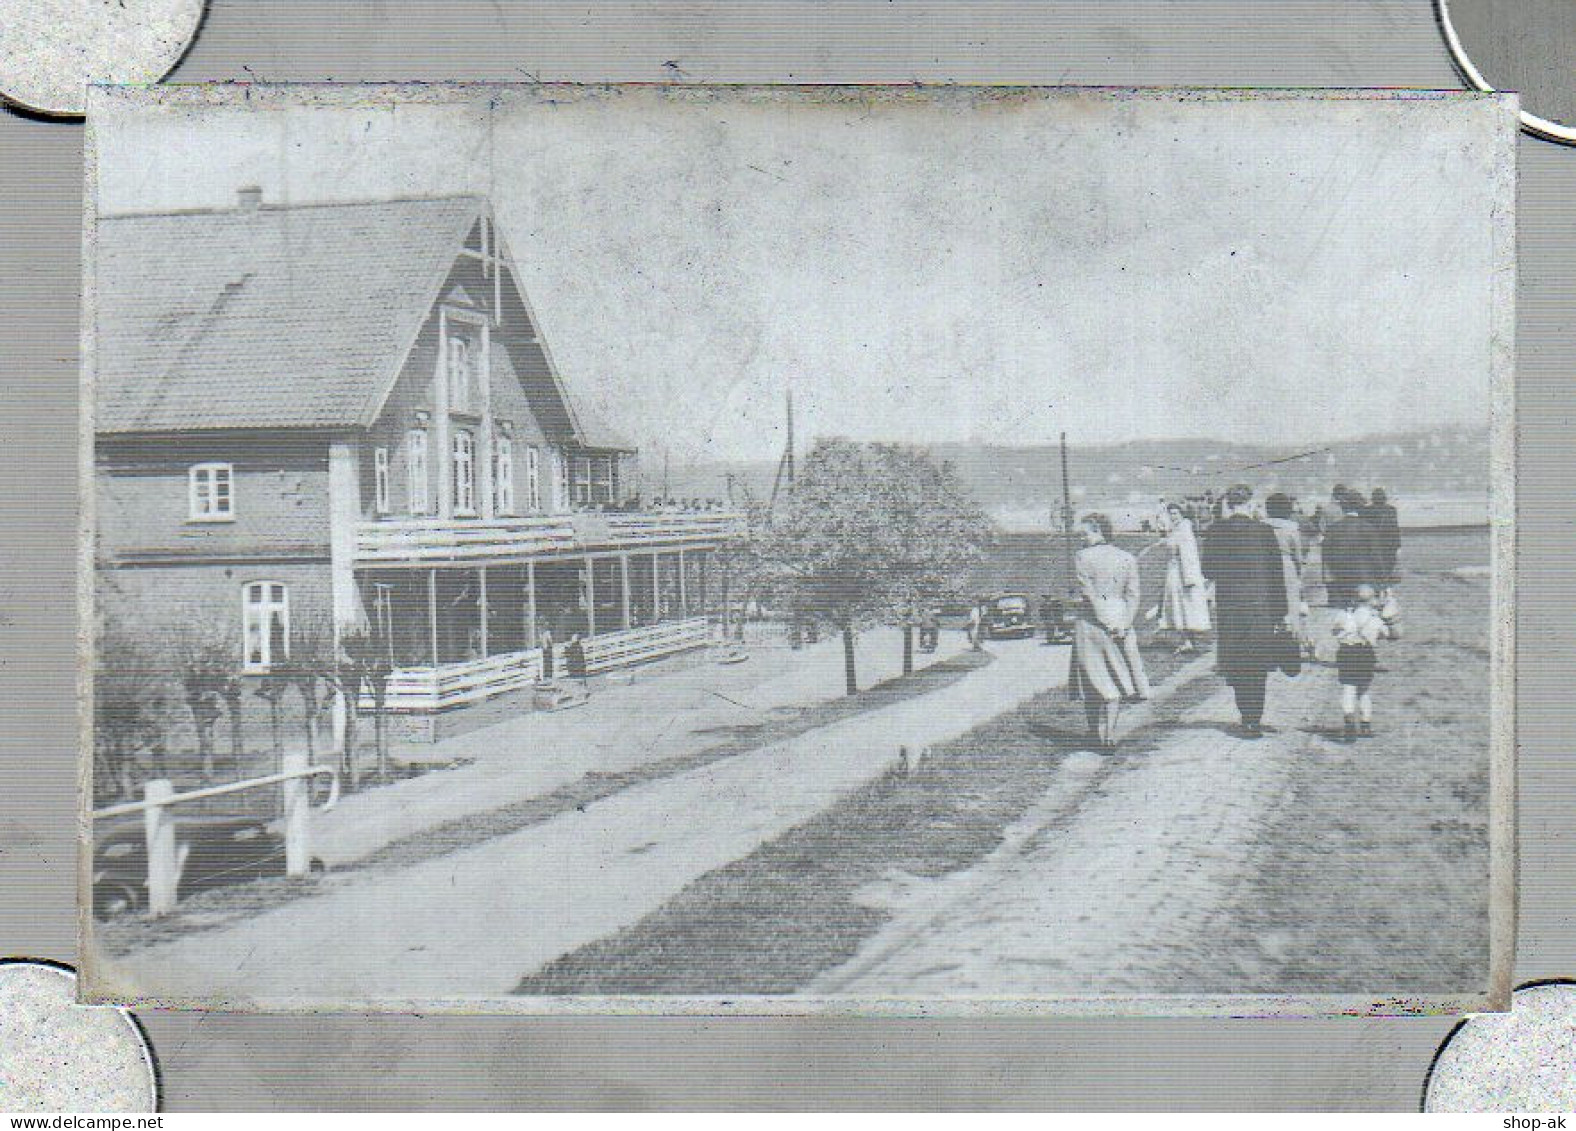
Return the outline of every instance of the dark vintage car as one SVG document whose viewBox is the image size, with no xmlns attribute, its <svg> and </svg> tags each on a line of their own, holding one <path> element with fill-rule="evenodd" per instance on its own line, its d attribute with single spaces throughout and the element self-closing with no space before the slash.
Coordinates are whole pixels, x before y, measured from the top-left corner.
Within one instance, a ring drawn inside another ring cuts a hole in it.
<svg viewBox="0 0 1576 1131">
<path fill-rule="evenodd" d="M 1071 643 L 1076 615 L 1077 602 L 1069 598 L 1061 598 L 1046 594 L 1040 600 L 1040 627 L 1044 634 L 1044 642 L 1048 644 L 1064 644 Z"/>
<path fill-rule="evenodd" d="M 990 639 L 1026 638 L 1034 635 L 1035 627 L 1032 619 L 1030 598 L 1021 594 L 1000 594 L 986 599 L 983 603 L 984 624 L 985 634 Z"/>
<path fill-rule="evenodd" d="M 176 849 L 178 858 L 184 856 L 177 893 L 178 900 L 218 887 L 286 874 L 284 841 L 267 819 L 241 814 L 176 816 Z M 96 832 L 94 846 L 93 893 L 95 916 L 109 918 L 147 906 L 147 854 L 143 819 L 138 817 L 112 823 Z M 315 858 L 309 863 L 313 872 L 323 871 L 323 862 Z"/>
</svg>

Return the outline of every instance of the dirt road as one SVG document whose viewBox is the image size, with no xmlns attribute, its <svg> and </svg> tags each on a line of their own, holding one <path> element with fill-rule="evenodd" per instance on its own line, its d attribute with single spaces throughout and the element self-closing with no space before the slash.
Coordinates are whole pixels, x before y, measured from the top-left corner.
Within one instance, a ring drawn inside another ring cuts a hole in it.
<svg viewBox="0 0 1576 1131">
<path fill-rule="evenodd" d="M 915 748 L 952 739 L 1065 680 L 1067 652 L 1025 641 L 996 645 L 996 661 L 937 690 L 699 769 L 646 783 L 522 831 L 406 869 L 349 877 L 343 885 L 233 925 L 142 950 L 115 963 L 111 981 L 151 999 L 189 998 L 255 1004 L 455 999 L 506 994 L 527 972 L 647 915 L 703 873 L 737 859 L 823 810 L 894 764 L 901 746 Z"/>
<path fill-rule="evenodd" d="M 793 708 L 838 698 L 843 686 L 841 643 L 830 639 L 794 652 L 780 644 L 753 646 L 749 662 L 729 667 L 703 662 L 673 670 L 641 671 L 598 690 L 585 708 L 549 715 L 525 710 L 494 725 L 444 740 L 430 754 L 462 763 L 457 768 L 410 778 L 345 798 L 334 810 L 312 812 L 312 851 L 334 868 L 364 859 L 388 845 L 430 829 L 522 799 L 540 797 L 590 774 L 616 774 L 705 747 L 724 735 L 755 726 Z M 877 629 L 862 634 L 859 653 L 861 686 L 867 687 L 900 675 L 901 635 L 894 629 Z M 914 655 L 916 671 L 941 662 L 967 648 L 960 633 L 948 632 L 935 653 Z"/>
<path fill-rule="evenodd" d="M 1058 777 L 1023 819 L 1007 830 L 1000 848 L 975 869 L 879 894 L 895 914 L 852 961 L 820 977 L 807 992 L 882 996 L 1154 994 L 1196 993 L 1221 956 L 1207 925 L 1236 896 L 1255 846 L 1271 828 L 1311 720 L 1314 680 L 1276 686 L 1268 720 L 1280 733 L 1254 743 L 1224 733 L 1235 717 L 1230 690 L 1222 689 L 1182 714 L 1158 748 L 1132 748 L 1111 757 L 1076 752 L 1063 759 Z"/>
</svg>

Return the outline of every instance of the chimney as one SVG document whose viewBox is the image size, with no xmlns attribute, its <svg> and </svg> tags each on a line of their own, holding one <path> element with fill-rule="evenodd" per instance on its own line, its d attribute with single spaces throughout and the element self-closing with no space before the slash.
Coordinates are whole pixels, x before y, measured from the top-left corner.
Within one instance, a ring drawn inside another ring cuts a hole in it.
<svg viewBox="0 0 1576 1131">
<path fill-rule="evenodd" d="M 256 213 L 261 205 L 262 191 L 259 185 L 248 185 L 237 189 L 237 204 L 238 210 L 244 213 Z"/>
</svg>

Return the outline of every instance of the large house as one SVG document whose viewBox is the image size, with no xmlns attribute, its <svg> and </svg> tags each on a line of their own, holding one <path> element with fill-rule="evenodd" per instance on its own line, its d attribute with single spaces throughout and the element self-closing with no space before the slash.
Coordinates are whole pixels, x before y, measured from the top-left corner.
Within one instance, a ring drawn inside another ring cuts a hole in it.
<svg viewBox="0 0 1576 1131">
<path fill-rule="evenodd" d="M 703 645 L 708 604 L 717 601 L 714 552 L 737 528 L 736 517 L 714 510 L 642 512 L 632 447 L 571 396 L 549 353 L 487 201 L 470 196 L 275 207 L 243 188 L 233 209 L 105 216 L 96 223 L 94 374 L 97 560 L 103 600 L 152 636 L 202 618 L 232 633 L 246 671 L 261 673 L 285 659 L 306 632 L 369 631 L 386 646 L 395 667 L 389 706 L 417 720 L 535 681 L 543 670 L 542 644 L 582 636 L 592 672 Z"/>
</svg>

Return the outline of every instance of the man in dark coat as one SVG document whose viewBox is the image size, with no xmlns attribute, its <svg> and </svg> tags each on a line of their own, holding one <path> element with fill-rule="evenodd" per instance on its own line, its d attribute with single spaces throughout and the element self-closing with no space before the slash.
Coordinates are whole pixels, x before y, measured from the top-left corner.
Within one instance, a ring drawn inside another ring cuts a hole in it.
<svg viewBox="0 0 1576 1131">
<path fill-rule="evenodd" d="M 1374 488 L 1370 503 L 1362 512 L 1364 518 L 1373 529 L 1377 544 L 1379 576 L 1377 580 L 1382 583 L 1393 581 L 1401 541 L 1397 510 L 1388 500 L 1384 488 Z"/>
<path fill-rule="evenodd" d="M 1364 497 L 1354 490 L 1343 490 L 1334 498 L 1344 516 L 1328 528 L 1320 545 L 1329 605 L 1333 608 L 1351 608 L 1355 603 L 1357 587 L 1364 584 L 1379 585 L 1381 578 L 1381 552 L 1379 535 L 1361 513 L 1365 505 Z"/>
<path fill-rule="evenodd" d="M 1217 639 L 1217 669 L 1234 692 L 1245 737 L 1261 738 L 1268 671 L 1278 666 L 1277 635 L 1289 611 L 1279 546 L 1273 528 L 1248 514 L 1252 499 L 1252 489 L 1241 485 L 1230 488 L 1223 498 L 1224 517 L 1206 530 L 1201 547 L 1201 570 L 1215 585 Z"/>
</svg>

